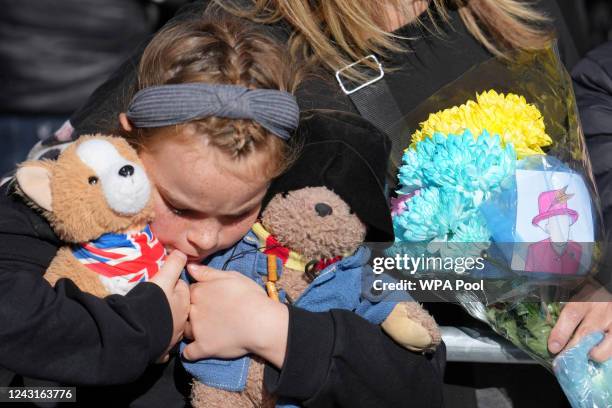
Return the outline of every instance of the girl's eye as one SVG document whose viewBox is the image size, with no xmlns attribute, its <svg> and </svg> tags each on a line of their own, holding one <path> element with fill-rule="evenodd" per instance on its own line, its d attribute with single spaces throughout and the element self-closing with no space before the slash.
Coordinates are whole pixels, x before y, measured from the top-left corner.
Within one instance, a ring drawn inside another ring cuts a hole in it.
<svg viewBox="0 0 612 408">
<path fill-rule="evenodd" d="M 183 216 L 189 210 L 181 209 L 177 208 L 172 205 L 165 197 L 161 196 L 162 199 L 165 205 L 168 209 L 171 212 L 175 215 L 179 216 Z"/>
<path fill-rule="evenodd" d="M 226 215 L 225 218 L 226 222 L 230 223 L 239 221 L 243 219 L 245 217 L 250 214 L 251 211 L 249 210 L 238 214 L 230 215 Z"/>
<path fill-rule="evenodd" d="M 170 211 L 174 214 L 178 216 L 183 216 L 186 212 L 188 210 L 174 208 L 174 207 L 169 205 L 168 208 L 169 206 Z"/>
</svg>

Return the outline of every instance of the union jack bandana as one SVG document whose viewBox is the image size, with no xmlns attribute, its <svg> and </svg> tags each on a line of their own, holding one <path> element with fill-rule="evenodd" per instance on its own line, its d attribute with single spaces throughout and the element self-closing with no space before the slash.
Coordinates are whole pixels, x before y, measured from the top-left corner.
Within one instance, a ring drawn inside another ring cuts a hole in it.
<svg viewBox="0 0 612 408">
<path fill-rule="evenodd" d="M 106 289 L 112 294 L 125 294 L 140 282 L 147 281 L 159 271 L 165 257 L 165 250 L 148 225 L 141 231 L 122 234 L 108 233 L 91 242 L 73 247 L 72 252 L 75 258 L 88 268 L 97 273 Z"/>
</svg>

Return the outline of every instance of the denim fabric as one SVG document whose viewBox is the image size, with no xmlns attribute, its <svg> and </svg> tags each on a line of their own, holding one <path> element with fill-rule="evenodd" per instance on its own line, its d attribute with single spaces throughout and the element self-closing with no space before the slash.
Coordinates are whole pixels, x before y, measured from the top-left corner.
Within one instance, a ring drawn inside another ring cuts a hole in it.
<svg viewBox="0 0 612 408">
<path fill-rule="evenodd" d="M 407 301 L 411 298 L 404 292 L 392 292 L 372 293 L 369 289 L 371 279 L 388 279 L 383 276 L 375 276 L 367 263 L 370 256 L 370 250 L 362 245 L 352 256 L 344 258 L 324 269 L 320 273 L 295 302 L 295 306 L 314 312 L 321 312 L 333 309 L 346 309 L 351 310 L 373 323 L 381 324 L 399 301 Z M 232 391 L 240 391 L 245 388 L 250 360 L 249 356 L 232 360 L 206 359 L 193 362 L 184 362 L 185 369 L 203 383 L 214 387 Z M 267 274 L 267 256 L 258 250 L 258 240 L 252 230 L 234 247 L 220 253 L 207 260 L 208 265 L 215 268 L 238 271 L 263 286 L 264 282 L 262 278 Z M 281 299 L 285 299 L 284 291 L 280 291 Z M 181 344 L 181 351 L 185 345 Z M 282 404 L 286 407 L 293 406 Z"/>
<path fill-rule="evenodd" d="M 251 359 L 246 356 L 238 359 L 205 359 L 192 362 L 183 360 L 183 365 L 188 372 L 204 384 L 217 388 L 230 391 L 241 391 L 245 388 L 248 371 Z M 262 277 L 256 271 L 262 271 L 265 275 L 267 268 L 267 256 L 258 250 L 258 238 L 250 231 L 246 236 L 233 247 L 221 252 L 206 260 L 205 263 L 210 267 L 241 272 L 263 286 L 264 284 Z M 183 341 L 180 345 L 181 354 L 187 343 Z M 189 281 L 187 275 L 183 276 Z"/>
<path fill-rule="evenodd" d="M 325 268 L 306 289 L 294 304 L 308 311 L 321 312 L 333 309 L 346 309 L 351 310 L 373 323 L 378 324 L 383 322 L 395 306 L 397 302 L 411 300 L 405 292 L 384 292 L 377 294 L 370 291 L 371 285 L 367 283 L 376 277 L 367 263 L 372 253 L 367 247 L 363 246 L 358 248 L 354 255 L 345 258 Z M 380 279 L 387 280 L 386 276 L 381 275 Z"/>
</svg>

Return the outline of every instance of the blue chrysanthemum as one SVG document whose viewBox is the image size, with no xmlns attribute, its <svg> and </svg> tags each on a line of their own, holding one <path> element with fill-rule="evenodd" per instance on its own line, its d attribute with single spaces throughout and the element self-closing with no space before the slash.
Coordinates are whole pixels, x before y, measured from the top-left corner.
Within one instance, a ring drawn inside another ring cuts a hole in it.
<svg viewBox="0 0 612 408">
<path fill-rule="evenodd" d="M 470 131 L 466 130 L 462 135 L 443 135 L 439 133 L 435 133 L 432 138 L 428 138 L 418 143 L 414 149 L 407 149 L 403 157 L 403 163 L 399 171 L 400 193 L 405 194 L 424 187 L 436 187 L 446 189 L 453 189 L 473 199 L 476 205 L 493 192 L 498 190 L 504 180 L 515 171 L 516 154 L 511 144 L 502 147 L 501 139 L 496 135 L 491 136 L 485 130 L 479 137 L 474 138 Z"/>
<path fill-rule="evenodd" d="M 403 164 L 399 169 L 400 194 L 418 193 L 404 203 L 406 210 L 394 216 L 393 221 L 397 242 L 429 242 L 442 245 L 446 252 L 460 243 L 478 243 L 475 251 L 489 242 L 490 234 L 478 210 L 481 203 L 493 193 L 500 190 L 505 182 L 515 173 L 516 154 L 511 144 L 502 145 L 500 137 L 496 135 L 491 136 L 485 131 L 476 138 L 467 129 L 462 135 L 445 135 L 438 133 L 417 143 L 414 149 L 407 149 L 403 157 Z"/>
<path fill-rule="evenodd" d="M 490 242 L 490 232 L 486 226 L 486 222 L 480 214 L 476 214 L 466 222 L 459 225 L 455 228 L 447 246 L 444 251 L 441 251 L 441 256 L 445 257 L 449 256 L 456 257 L 468 257 L 475 258 L 481 255 L 483 250 L 488 249 Z"/>
<path fill-rule="evenodd" d="M 453 232 L 453 235 L 450 240 L 451 242 L 464 243 L 485 243 L 489 241 L 490 233 L 486 225 L 486 222 L 480 214 L 473 216 L 466 222 L 462 223 L 455 228 Z"/>
<path fill-rule="evenodd" d="M 461 224 L 468 221 L 474 214 L 475 209 L 471 202 L 462 195 L 452 190 L 444 190 L 434 187 L 422 189 L 406 203 L 408 209 L 400 215 L 395 216 L 393 220 L 397 241 L 409 241 L 414 242 L 445 238 Z"/>
</svg>

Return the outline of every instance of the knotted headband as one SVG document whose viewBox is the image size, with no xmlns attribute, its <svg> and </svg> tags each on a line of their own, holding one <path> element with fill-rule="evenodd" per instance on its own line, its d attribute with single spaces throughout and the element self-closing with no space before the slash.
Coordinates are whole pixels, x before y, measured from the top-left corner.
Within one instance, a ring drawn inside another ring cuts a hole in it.
<svg viewBox="0 0 612 408">
<path fill-rule="evenodd" d="M 266 89 L 250 89 L 242 86 L 199 83 L 189 83 L 185 84 L 173 84 L 149 87 L 137 92 L 130 104 L 127 112 L 127 116 L 136 128 L 148 128 L 175 125 L 197 119 L 213 116 L 235 119 L 248 119 L 253 120 L 272 133 L 285 140 L 289 139 L 292 132 L 297 128 L 299 117 L 299 108 L 295 98 L 292 94 L 283 91 Z"/>
</svg>

